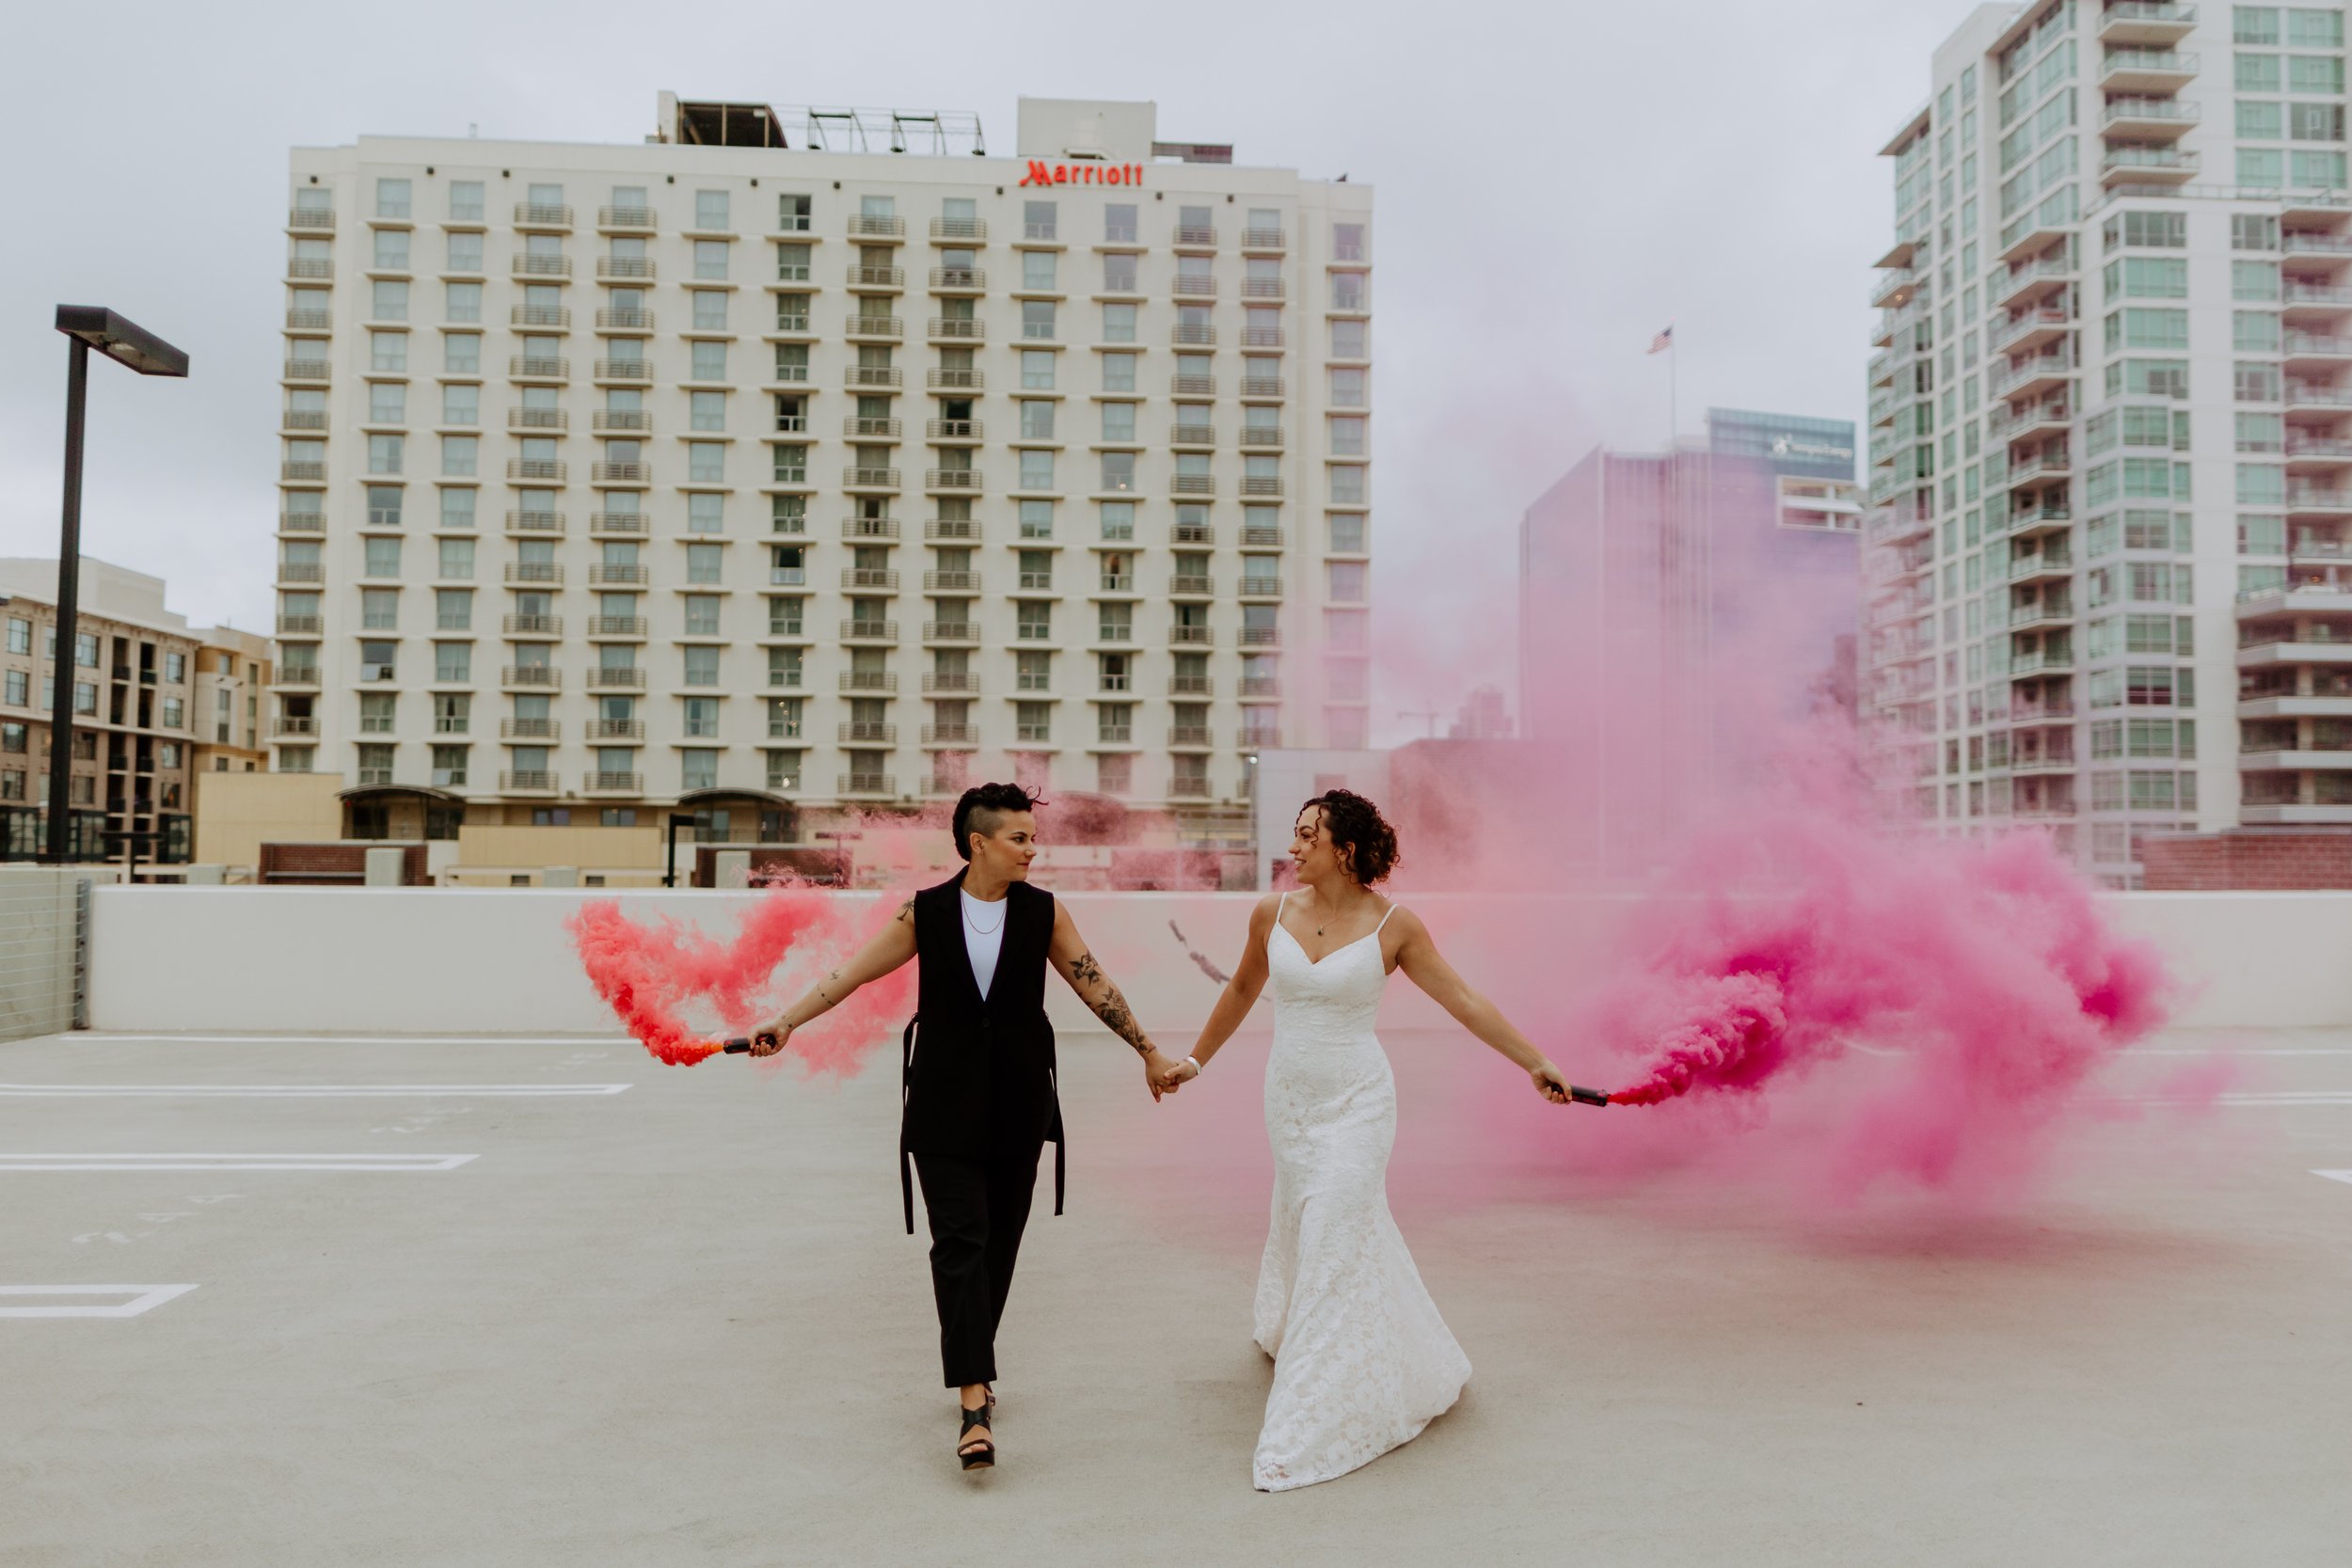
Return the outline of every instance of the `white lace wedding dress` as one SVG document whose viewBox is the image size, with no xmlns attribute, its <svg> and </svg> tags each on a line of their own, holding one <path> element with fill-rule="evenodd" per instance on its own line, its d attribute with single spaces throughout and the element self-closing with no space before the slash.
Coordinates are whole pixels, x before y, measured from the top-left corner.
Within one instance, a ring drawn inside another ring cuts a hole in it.
<svg viewBox="0 0 2352 1568">
<path fill-rule="evenodd" d="M 1388 1205 L 1384 1178 L 1396 1129 L 1395 1080 L 1374 1028 L 1386 974 L 1377 930 L 1312 962 L 1281 924 L 1279 909 L 1267 953 L 1276 1027 L 1265 1080 L 1265 1118 L 1276 1164 L 1270 1227 L 1255 1298 L 1255 1338 L 1277 1365 L 1252 1466 L 1257 1488 L 1278 1492 L 1344 1475 L 1412 1438 L 1457 1400 L 1471 1368 L 1424 1288 Z"/>
</svg>

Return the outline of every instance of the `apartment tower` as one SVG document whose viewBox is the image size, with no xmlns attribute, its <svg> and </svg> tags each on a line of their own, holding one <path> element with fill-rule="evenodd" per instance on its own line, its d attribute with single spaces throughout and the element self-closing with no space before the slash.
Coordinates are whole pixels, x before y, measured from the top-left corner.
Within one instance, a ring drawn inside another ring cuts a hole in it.
<svg viewBox="0 0 2352 1568">
<path fill-rule="evenodd" d="M 2146 835 L 2352 819 L 2352 192 L 2347 191 L 2344 8 L 2058 2 L 1981 8 L 1935 53 L 1931 97 L 1883 149 L 1895 166 L 1895 233 L 1870 293 L 1882 312 L 1869 371 L 1870 516 L 1866 530 L 1863 702 L 1888 743 L 1891 775 L 1921 817 L 1960 832 L 2023 821 L 2049 824 L 2071 855 L 2111 885 L 2137 885 Z"/>
</svg>

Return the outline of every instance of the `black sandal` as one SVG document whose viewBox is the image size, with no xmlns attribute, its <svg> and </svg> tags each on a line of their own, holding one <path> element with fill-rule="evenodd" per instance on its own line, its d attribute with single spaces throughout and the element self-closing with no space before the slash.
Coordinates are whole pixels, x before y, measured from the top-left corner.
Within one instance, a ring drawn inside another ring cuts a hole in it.
<svg viewBox="0 0 2352 1568">
<path fill-rule="evenodd" d="M 993 1467 L 995 1454 L 994 1446 L 991 1438 L 973 1439 L 967 1443 L 962 1440 L 975 1427 L 990 1427 L 991 1409 L 985 1404 L 979 1408 L 962 1410 L 958 1455 L 964 1470 Z"/>
</svg>

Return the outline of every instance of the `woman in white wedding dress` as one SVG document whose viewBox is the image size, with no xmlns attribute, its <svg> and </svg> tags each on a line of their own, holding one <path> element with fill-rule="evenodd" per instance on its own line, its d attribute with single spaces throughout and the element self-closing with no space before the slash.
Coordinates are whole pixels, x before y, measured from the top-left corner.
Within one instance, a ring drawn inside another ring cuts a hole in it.
<svg viewBox="0 0 2352 1568">
<path fill-rule="evenodd" d="M 1244 955 L 1190 1055 L 1164 1077 L 1169 1090 L 1196 1076 L 1239 1025 L 1270 977 L 1276 1025 L 1264 1086 L 1265 1119 L 1277 1166 L 1270 1224 L 1255 1300 L 1256 1340 L 1276 1364 L 1252 1466 L 1259 1490 L 1283 1491 L 1340 1477 L 1409 1440 L 1456 1401 L 1471 1369 L 1422 1281 L 1388 1205 L 1385 1176 L 1397 1125 L 1394 1078 L 1374 1027 L 1387 972 L 1400 967 L 1468 1030 L 1528 1072 L 1536 1091 L 1565 1104 L 1569 1087 L 1557 1068 L 1447 964 L 1418 917 L 1371 891 L 1397 860 L 1396 835 L 1369 800 L 1333 789 L 1301 808 L 1291 850 L 1301 889 L 1258 903 Z"/>
</svg>

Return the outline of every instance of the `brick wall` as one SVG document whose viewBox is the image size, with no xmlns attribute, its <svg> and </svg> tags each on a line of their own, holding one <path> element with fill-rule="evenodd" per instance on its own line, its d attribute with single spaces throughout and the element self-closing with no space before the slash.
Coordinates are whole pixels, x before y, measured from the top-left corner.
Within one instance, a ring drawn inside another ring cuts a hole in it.
<svg viewBox="0 0 2352 1568">
<path fill-rule="evenodd" d="M 2352 831 L 2291 832 L 2236 831 L 2211 834 L 2142 837 L 2138 848 L 2144 873 L 2143 887 L 2148 891 L 2302 890 L 2352 888 Z"/>
<path fill-rule="evenodd" d="M 259 880 L 267 885 L 362 885 L 365 879 L 366 853 L 372 847 L 396 847 L 363 840 L 310 843 L 263 843 L 260 847 Z M 421 842 L 397 845 L 402 850 L 402 885 L 429 886 L 426 847 Z"/>
</svg>

